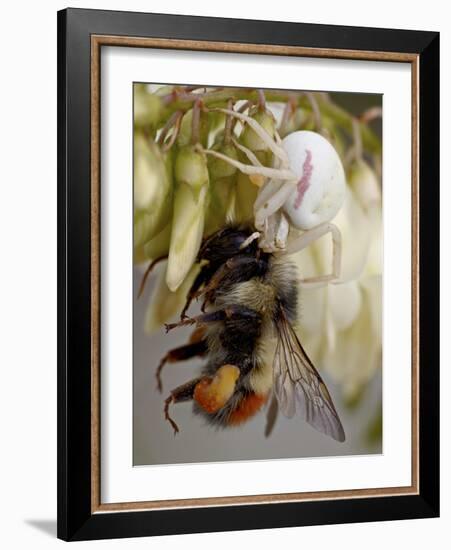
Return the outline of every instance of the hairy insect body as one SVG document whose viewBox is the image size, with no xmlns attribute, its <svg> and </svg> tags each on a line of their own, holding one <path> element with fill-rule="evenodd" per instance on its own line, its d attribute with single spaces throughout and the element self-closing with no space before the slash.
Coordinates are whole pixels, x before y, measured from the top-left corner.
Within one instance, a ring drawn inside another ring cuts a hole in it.
<svg viewBox="0 0 451 550">
<path fill-rule="evenodd" d="M 298 300 L 298 276 L 296 268 L 286 257 L 263 251 L 256 242 L 254 228 L 227 226 L 210 237 L 203 243 L 198 258 L 201 269 L 188 294 L 187 301 L 179 322 L 167 326 L 167 330 L 186 325 L 198 325 L 187 345 L 168 351 L 157 369 L 158 386 L 161 390 L 161 371 L 165 363 L 178 361 L 198 356 L 206 357 L 206 363 L 201 367 L 200 376 L 172 390 L 165 401 L 164 414 L 176 433 L 179 428 L 169 413 L 169 406 L 174 403 L 192 400 L 194 413 L 202 416 L 214 427 L 227 427 L 241 424 L 255 415 L 272 396 L 265 433 L 269 435 L 275 423 L 278 407 L 286 417 L 291 418 L 296 412 L 315 428 L 339 441 L 344 441 L 344 430 L 324 382 L 307 355 L 293 327 L 297 320 Z M 191 318 L 186 315 L 193 298 L 202 298 L 202 314 Z"/>
<path fill-rule="evenodd" d="M 239 366 L 240 372 L 233 397 L 228 400 L 223 407 L 212 414 L 196 399 L 194 403 L 194 412 L 203 415 L 210 423 L 220 426 L 236 425 L 244 422 L 257 413 L 266 402 L 273 383 L 272 358 L 271 354 L 274 350 L 275 328 L 280 309 L 280 304 L 286 304 L 292 321 L 296 319 L 297 303 L 296 267 L 286 260 L 282 262 L 271 255 L 265 255 L 256 268 L 257 275 L 249 277 L 252 273 L 247 270 L 240 274 L 239 267 L 233 275 L 233 282 L 224 281 L 224 287 L 217 290 L 215 302 L 206 311 L 216 311 L 239 306 L 248 316 L 244 315 L 242 319 L 232 319 L 212 325 L 207 332 L 208 361 L 202 371 L 202 375 L 212 378 L 220 367 L 227 364 Z"/>
</svg>

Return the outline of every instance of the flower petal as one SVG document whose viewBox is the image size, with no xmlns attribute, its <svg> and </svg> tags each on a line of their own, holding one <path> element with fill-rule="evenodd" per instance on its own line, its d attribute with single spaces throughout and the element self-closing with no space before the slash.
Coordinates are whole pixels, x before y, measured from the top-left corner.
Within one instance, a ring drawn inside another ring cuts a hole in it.
<svg viewBox="0 0 451 550">
<path fill-rule="evenodd" d="M 368 303 L 370 310 L 370 317 L 373 335 L 376 341 L 382 346 L 382 275 L 375 275 L 373 276 L 364 278 L 361 282 L 361 286 L 365 291 L 368 299 Z"/>
<path fill-rule="evenodd" d="M 356 281 L 350 281 L 352 282 L 336 285 L 329 285 L 328 290 L 328 307 L 331 315 L 332 321 L 336 329 L 340 331 L 349 328 L 358 316 L 362 302 L 361 293 L 359 285 Z"/>
<path fill-rule="evenodd" d="M 371 240 L 371 231 L 372 227 L 367 216 L 355 198 L 353 192 L 347 188 L 345 203 L 333 222 L 339 228 L 342 238 L 342 260 L 340 281 L 344 282 L 351 281 L 359 278 L 365 266 L 367 260 L 369 247 Z M 328 269 L 330 273 L 331 257 L 331 245 L 330 238 L 326 244 L 324 237 L 315 247 L 322 261 L 323 269 Z M 328 252 L 325 253 L 326 245 Z"/>
<path fill-rule="evenodd" d="M 370 301 L 370 297 L 367 292 L 362 291 L 362 305 L 358 316 L 350 327 L 343 331 L 337 331 L 334 349 L 328 349 L 324 355 L 322 361 L 326 370 L 341 384 L 346 397 L 350 398 L 373 377 L 375 370 L 381 366 L 381 343 L 373 328 Z"/>
</svg>

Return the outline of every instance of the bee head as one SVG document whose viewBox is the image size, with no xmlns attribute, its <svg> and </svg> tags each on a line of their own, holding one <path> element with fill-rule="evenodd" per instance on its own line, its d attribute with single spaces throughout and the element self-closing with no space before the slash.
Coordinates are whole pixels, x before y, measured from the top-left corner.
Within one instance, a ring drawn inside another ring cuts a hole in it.
<svg viewBox="0 0 451 550">
<path fill-rule="evenodd" d="M 216 264 L 221 264 L 231 257 L 240 254 L 246 254 L 255 255 L 258 250 L 258 244 L 256 240 L 252 241 L 247 247 L 242 248 L 243 244 L 254 231 L 251 227 L 244 226 L 227 226 L 209 237 L 203 244 L 199 252 L 198 261 L 203 260 L 207 260 L 211 263 Z"/>
</svg>

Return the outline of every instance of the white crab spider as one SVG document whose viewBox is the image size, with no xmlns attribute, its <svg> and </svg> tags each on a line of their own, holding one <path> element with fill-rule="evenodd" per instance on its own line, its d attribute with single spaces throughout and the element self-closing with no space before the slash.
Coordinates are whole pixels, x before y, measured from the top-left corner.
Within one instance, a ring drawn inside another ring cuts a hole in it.
<svg viewBox="0 0 451 550">
<path fill-rule="evenodd" d="M 245 164 L 215 151 L 204 150 L 204 152 L 228 162 L 247 175 L 261 175 L 268 179 L 260 189 L 254 205 L 254 224 L 257 230 L 249 239 L 253 240 L 259 237 L 259 246 L 266 252 L 292 254 L 307 247 L 313 242 L 331 232 L 333 247 L 332 269 L 330 274 L 300 280 L 303 285 L 319 285 L 338 280 L 340 276 L 341 254 L 341 235 L 339 229 L 331 222 L 342 206 L 345 198 L 346 186 L 344 170 L 340 158 L 331 144 L 320 134 L 309 131 L 297 131 L 288 135 L 282 140 L 276 130 L 274 139 L 253 119 L 241 113 L 226 109 L 213 109 L 235 117 L 249 125 L 265 143 L 274 155 L 273 167 L 263 167 L 254 153 L 234 140 L 235 145 L 247 156 L 252 165 Z M 301 230 L 302 234 L 290 235 L 290 228 Z"/>
</svg>

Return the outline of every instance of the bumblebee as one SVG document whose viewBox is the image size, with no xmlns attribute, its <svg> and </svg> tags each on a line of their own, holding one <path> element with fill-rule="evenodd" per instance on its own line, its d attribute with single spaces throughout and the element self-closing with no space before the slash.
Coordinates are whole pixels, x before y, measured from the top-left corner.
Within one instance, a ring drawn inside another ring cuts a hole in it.
<svg viewBox="0 0 451 550">
<path fill-rule="evenodd" d="M 195 325 L 195 330 L 188 344 L 169 351 L 161 361 L 156 373 L 158 386 L 161 392 L 161 375 L 164 365 L 198 356 L 207 358 L 199 376 L 172 390 L 164 403 L 164 415 L 176 433 L 180 430 L 169 411 L 171 405 L 192 400 L 194 413 L 202 416 L 212 425 L 225 428 L 242 424 L 259 412 L 265 404 L 269 403 L 265 433 L 269 435 L 273 429 L 279 409 L 287 417 L 292 418 L 296 413 L 317 430 L 341 442 L 345 440 L 344 430 L 328 390 L 304 349 L 293 327 L 298 317 L 298 273 L 295 265 L 284 256 L 264 252 L 258 245 L 257 236 L 252 227 L 226 226 L 203 241 L 197 260 L 202 267 L 190 290 L 179 322 L 166 325 L 167 331 L 186 325 Z M 195 298 L 202 300 L 201 314 L 193 317 L 185 315 Z"/>
</svg>

